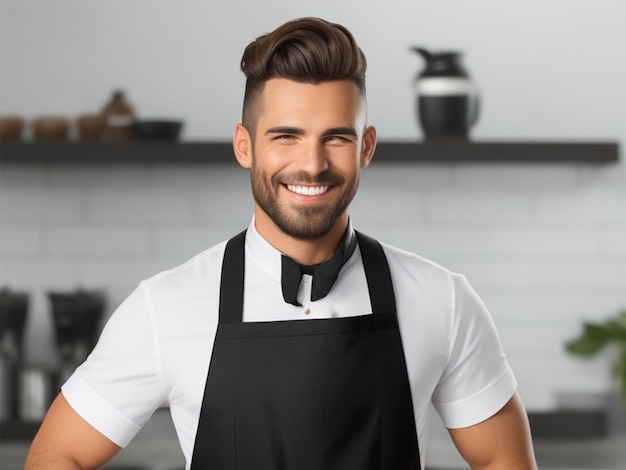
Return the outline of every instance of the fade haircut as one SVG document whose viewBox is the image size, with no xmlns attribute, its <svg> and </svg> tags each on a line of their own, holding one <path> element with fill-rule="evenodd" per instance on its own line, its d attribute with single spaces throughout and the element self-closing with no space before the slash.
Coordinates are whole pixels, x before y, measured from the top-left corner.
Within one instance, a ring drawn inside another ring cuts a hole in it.
<svg viewBox="0 0 626 470">
<path fill-rule="evenodd" d="M 246 78 L 242 120 L 243 125 L 254 139 L 260 106 L 259 99 L 266 81 L 273 78 L 283 78 L 297 82 L 316 84 L 329 81 L 342 80 L 352 81 L 358 87 L 361 97 L 365 99 L 365 86 L 366 58 L 348 29 L 341 25 L 317 18 L 301 18 L 285 23 L 272 32 L 259 37 L 247 46 L 242 57 L 240 67 Z"/>
</svg>

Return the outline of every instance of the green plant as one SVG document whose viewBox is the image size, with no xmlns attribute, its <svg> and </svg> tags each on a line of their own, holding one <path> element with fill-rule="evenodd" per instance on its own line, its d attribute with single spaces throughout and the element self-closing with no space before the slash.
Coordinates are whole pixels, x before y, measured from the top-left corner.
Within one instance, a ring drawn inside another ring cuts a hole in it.
<svg viewBox="0 0 626 470">
<path fill-rule="evenodd" d="M 619 312 L 616 316 L 608 319 L 603 323 L 597 323 L 583 322 L 583 333 L 578 337 L 565 343 L 565 347 L 568 352 L 582 356 L 593 356 L 606 346 L 615 343 L 618 349 L 618 355 L 613 370 L 615 375 L 619 382 L 624 399 L 626 400 L 626 309 Z"/>
</svg>

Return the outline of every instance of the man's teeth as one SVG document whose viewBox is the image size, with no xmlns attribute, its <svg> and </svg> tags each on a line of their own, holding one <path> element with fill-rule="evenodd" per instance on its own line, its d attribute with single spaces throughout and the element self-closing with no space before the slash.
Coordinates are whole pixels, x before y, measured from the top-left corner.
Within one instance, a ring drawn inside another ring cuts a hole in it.
<svg viewBox="0 0 626 470">
<path fill-rule="evenodd" d="M 288 189 L 293 192 L 301 195 L 312 196 L 319 195 L 325 193 L 329 188 L 329 186 L 309 186 L 291 185 L 287 185 Z"/>
</svg>

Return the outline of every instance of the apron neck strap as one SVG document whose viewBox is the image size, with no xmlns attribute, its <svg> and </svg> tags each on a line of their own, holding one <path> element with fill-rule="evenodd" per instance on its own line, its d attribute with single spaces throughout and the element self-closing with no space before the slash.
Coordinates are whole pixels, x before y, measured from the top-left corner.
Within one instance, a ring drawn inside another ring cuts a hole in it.
<svg viewBox="0 0 626 470">
<path fill-rule="evenodd" d="M 244 282 L 245 266 L 245 236 L 246 232 L 245 230 L 240 233 L 228 241 L 225 250 L 222 264 L 220 294 L 219 299 L 219 323 L 238 323 L 242 321 L 243 309 Z"/>
<path fill-rule="evenodd" d="M 375 314 L 396 314 L 396 304 L 392 280 L 387 260 L 382 247 L 378 241 L 366 235 L 356 231 L 358 241 L 368 286 L 372 311 Z"/>
<path fill-rule="evenodd" d="M 245 238 L 246 230 L 227 241 L 222 265 L 219 303 L 219 323 L 238 323 L 242 321 L 243 309 L 245 262 Z M 386 257 L 379 242 L 368 236 L 356 231 L 357 238 L 362 257 L 369 293 L 372 310 L 373 314 L 395 314 L 396 306 L 392 280 Z"/>
</svg>

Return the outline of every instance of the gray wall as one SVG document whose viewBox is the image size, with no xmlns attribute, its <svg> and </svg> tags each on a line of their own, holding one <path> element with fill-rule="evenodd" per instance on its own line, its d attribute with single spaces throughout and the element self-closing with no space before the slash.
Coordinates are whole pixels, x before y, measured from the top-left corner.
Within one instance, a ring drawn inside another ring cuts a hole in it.
<svg viewBox="0 0 626 470">
<path fill-rule="evenodd" d="M 239 117 L 243 81 L 237 66 L 246 43 L 289 18 L 310 15 L 323 16 L 349 26 L 369 57 L 370 122 L 378 127 L 380 140 L 416 140 L 421 137 L 414 117 L 412 82 L 422 63 L 407 50 L 410 45 L 465 50 L 465 62 L 482 90 L 483 114 L 472 135 L 478 140 L 611 140 L 626 145 L 626 30 L 623 26 L 626 4 L 621 1 L 400 1 L 380 2 L 358 1 L 236 1 L 109 1 L 2 1 L 0 100 L 3 114 L 16 113 L 27 117 L 55 113 L 71 117 L 100 109 L 113 88 L 125 88 L 141 117 L 183 117 L 186 121 L 184 140 L 228 140 Z M 587 362 L 564 354 L 563 341 L 579 332 L 581 319 L 603 318 L 626 306 L 626 165 L 622 162 L 600 167 L 583 164 L 468 164 L 372 165 L 366 172 L 351 214 L 358 228 L 466 274 L 492 311 L 529 408 L 553 408 L 559 392 L 606 390 L 611 384 L 607 354 Z M 29 330 L 30 362 L 46 361 L 50 346 L 49 311 L 44 292 L 78 287 L 107 289 L 110 312 L 134 287 L 139 280 L 178 263 L 246 225 L 252 212 L 246 173 L 233 165 L 220 167 L 199 165 L 3 166 L 1 176 L 1 284 L 32 293 L 33 302 Z"/>
</svg>

